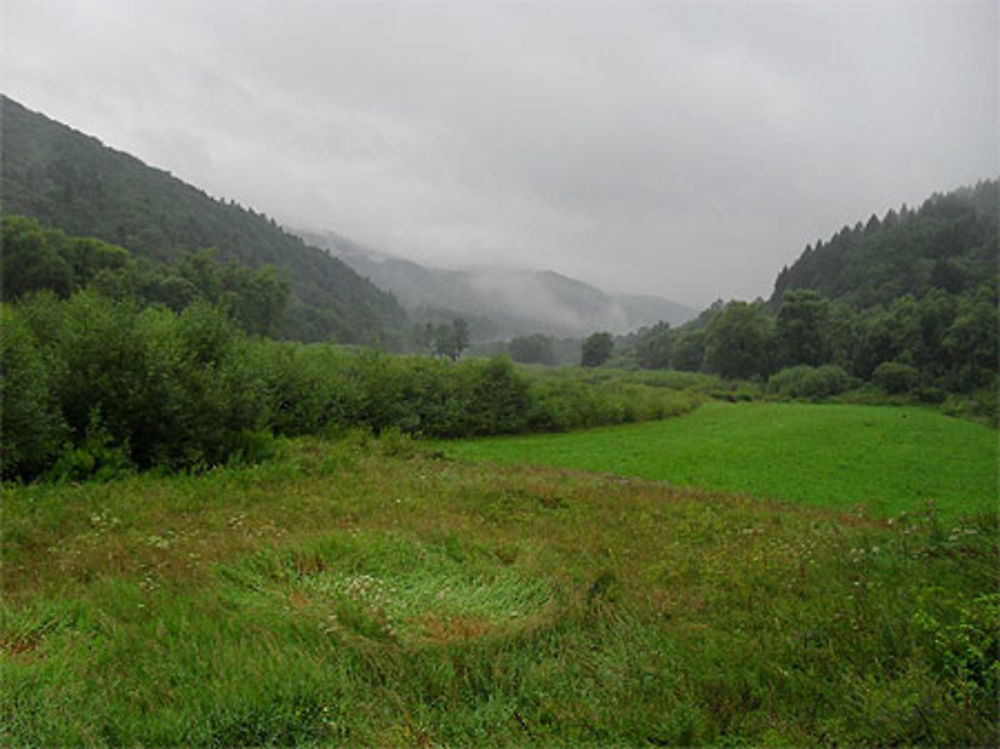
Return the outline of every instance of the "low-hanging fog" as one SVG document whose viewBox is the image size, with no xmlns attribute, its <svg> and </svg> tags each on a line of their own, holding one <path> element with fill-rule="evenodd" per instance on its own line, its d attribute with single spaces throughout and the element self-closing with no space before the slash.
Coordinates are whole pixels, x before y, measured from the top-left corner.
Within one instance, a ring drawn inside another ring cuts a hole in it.
<svg viewBox="0 0 1000 749">
<path fill-rule="evenodd" d="M 551 269 L 611 291 L 657 294 L 699 308 L 717 297 L 767 296 L 776 272 L 808 243 L 872 213 L 997 174 L 998 9 L 994 0 L 898 1 L 710 2 L 323 2 L 303 0 L 4 0 L 1 88 L 17 100 L 224 198 L 232 198 L 293 227 L 320 232 L 330 230 L 386 252 L 432 265 Z"/>
</svg>

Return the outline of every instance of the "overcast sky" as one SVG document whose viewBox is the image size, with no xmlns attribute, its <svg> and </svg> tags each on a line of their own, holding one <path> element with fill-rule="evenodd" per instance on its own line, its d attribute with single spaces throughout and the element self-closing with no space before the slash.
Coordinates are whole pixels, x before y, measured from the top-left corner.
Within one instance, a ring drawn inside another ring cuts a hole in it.
<svg viewBox="0 0 1000 749">
<path fill-rule="evenodd" d="M 700 308 L 717 298 L 768 296 L 776 273 L 810 243 L 854 221 L 998 173 L 998 13 L 996 0 L 776 2 L 586 2 L 352 2 L 292 0 L 2 0 L 2 89 L 20 102 L 225 198 L 232 198 L 293 227 L 331 230 L 394 254 L 441 266 L 492 264 L 557 270 L 611 290 L 659 294 Z"/>
</svg>

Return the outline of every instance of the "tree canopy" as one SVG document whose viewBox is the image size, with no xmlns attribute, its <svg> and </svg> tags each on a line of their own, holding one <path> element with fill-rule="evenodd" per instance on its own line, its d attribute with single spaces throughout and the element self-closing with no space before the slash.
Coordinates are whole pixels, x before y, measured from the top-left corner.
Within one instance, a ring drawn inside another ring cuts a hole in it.
<svg viewBox="0 0 1000 749">
<path fill-rule="evenodd" d="M 1000 254 L 998 250 L 998 180 L 991 180 L 928 199 L 919 209 L 890 210 L 881 220 L 877 215 L 806 247 L 799 259 L 779 273 L 769 302 L 716 302 L 695 319 L 675 329 L 643 329 L 636 333 L 631 354 L 639 367 L 702 370 L 736 378 L 765 378 L 781 369 L 835 367 L 846 376 L 874 382 L 890 389 L 904 388 L 931 396 L 934 391 L 967 392 L 995 384 L 998 370 L 998 328 L 997 289 Z"/>
<path fill-rule="evenodd" d="M 21 216 L 4 216 L 2 220 L 2 243 L 4 251 L 0 263 L 4 300 L 13 301 L 33 292 L 50 291 L 63 298 L 76 291 L 91 288 L 113 299 L 134 301 L 142 305 L 161 305 L 178 313 L 198 301 L 223 308 L 239 326 L 250 334 L 275 335 L 288 298 L 288 283 L 270 266 L 253 269 L 235 262 L 219 263 L 217 250 L 183 253 L 172 263 L 134 257 L 128 250 L 94 238 L 66 236 L 62 231 L 44 227 L 36 220 Z"/>
<path fill-rule="evenodd" d="M 614 342 L 610 333 L 606 332 L 595 332 L 586 338 L 582 344 L 581 357 L 581 365 L 588 367 L 595 367 L 604 364 L 611 356 L 614 346 Z"/>
</svg>

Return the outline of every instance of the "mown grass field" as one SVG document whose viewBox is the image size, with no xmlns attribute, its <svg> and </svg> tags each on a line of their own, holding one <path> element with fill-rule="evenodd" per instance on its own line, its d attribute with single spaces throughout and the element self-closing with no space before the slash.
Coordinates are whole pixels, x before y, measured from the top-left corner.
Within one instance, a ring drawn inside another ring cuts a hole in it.
<svg viewBox="0 0 1000 749">
<path fill-rule="evenodd" d="M 676 419 L 550 435 L 517 436 L 441 443 L 447 455 L 508 465 L 521 463 L 587 470 L 668 482 L 672 484 L 802 502 L 844 510 L 860 506 L 885 517 L 918 510 L 929 500 L 947 517 L 996 508 L 998 495 L 997 458 L 997 431 L 983 425 L 946 417 L 935 411 L 919 408 L 783 403 L 712 403 Z"/>
<path fill-rule="evenodd" d="M 281 457 L 254 467 L 219 469 L 200 476 L 143 476 L 83 485 L 6 487 L 3 508 L 3 598 L 0 607 L 0 744 L 5 746 L 138 745 L 565 746 L 898 744 L 996 745 L 999 626 L 996 513 L 950 521 L 918 512 L 890 522 L 874 516 L 574 472 L 448 461 L 391 434 L 381 440 L 285 441 Z"/>
</svg>

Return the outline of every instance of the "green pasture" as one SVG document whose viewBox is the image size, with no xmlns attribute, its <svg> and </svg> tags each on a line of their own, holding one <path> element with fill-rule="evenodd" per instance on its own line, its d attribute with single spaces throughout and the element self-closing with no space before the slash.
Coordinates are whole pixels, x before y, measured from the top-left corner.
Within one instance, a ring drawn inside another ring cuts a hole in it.
<svg viewBox="0 0 1000 749">
<path fill-rule="evenodd" d="M 374 440 L 362 433 L 337 443 L 310 438 L 279 442 L 279 456 L 256 466 L 233 466 L 195 475 L 134 475 L 111 481 L 5 487 L 0 588 L 0 746 L 480 746 L 995 745 L 999 599 L 996 592 L 996 513 L 945 523 L 934 513 L 916 513 L 892 522 L 828 510 L 586 473 L 444 460 L 395 432 Z M 745 411 L 713 409 L 704 417 Z"/>
<path fill-rule="evenodd" d="M 544 436 L 423 443 L 396 430 L 351 432 L 340 440 L 278 438 L 270 459 L 187 474 L 127 474 L 115 480 L 4 485 L 0 590 L 0 746 L 300 746 L 995 745 L 999 670 L 995 431 L 917 408 L 713 402 L 665 421 Z"/>
<path fill-rule="evenodd" d="M 861 505 L 878 514 L 891 515 L 922 509 L 929 500 L 944 515 L 957 515 L 995 508 L 997 501 L 997 432 L 983 425 L 950 418 L 929 409 L 863 406 L 774 403 L 708 403 L 692 413 L 663 421 L 556 434 L 477 439 L 442 443 L 448 456 L 496 463 L 562 467 L 798 502 L 807 502 L 839 509 Z"/>
</svg>

